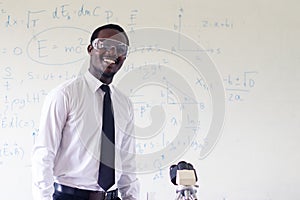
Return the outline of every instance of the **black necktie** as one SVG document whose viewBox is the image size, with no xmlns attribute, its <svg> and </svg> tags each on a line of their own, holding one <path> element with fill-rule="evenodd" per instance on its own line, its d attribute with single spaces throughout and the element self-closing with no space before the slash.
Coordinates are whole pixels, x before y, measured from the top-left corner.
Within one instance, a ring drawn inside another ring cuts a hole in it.
<svg viewBox="0 0 300 200">
<path fill-rule="evenodd" d="M 103 106 L 103 117 L 102 130 L 101 151 L 100 162 L 98 182 L 102 189 L 106 191 L 115 183 L 115 169 L 114 171 L 115 163 L 115 146 L 114 148 L 115 141 L 115 137 L 114 118 L 112 110 L 112 107 L 110 94 L 110 90 L 109 86 L 105 85 L 101 85 L 101 89 L 105 92 Z"/>
</svg>

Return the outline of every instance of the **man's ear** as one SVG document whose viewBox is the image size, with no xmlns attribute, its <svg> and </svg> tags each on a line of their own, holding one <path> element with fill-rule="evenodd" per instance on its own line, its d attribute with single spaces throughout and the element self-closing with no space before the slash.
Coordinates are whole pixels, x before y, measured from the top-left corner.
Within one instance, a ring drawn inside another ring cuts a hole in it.
<svg viewBox="0 0 300 200">
<path fill-rule="evenodd" d="M 92 45 L 88 45 L 87 50 L 89 54 L 90 54 L 93 48 Z"/>
</svg>

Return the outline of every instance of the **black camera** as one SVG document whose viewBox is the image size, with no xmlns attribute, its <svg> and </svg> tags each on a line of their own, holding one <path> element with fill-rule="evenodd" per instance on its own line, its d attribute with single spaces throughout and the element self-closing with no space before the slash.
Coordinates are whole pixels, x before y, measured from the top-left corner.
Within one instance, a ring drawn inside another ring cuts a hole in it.
<svg viewBox="0 0 300 200">
<path fill-rule="evenodd" d="M 170 176 L 171 182 L 175 185 L 177 185 L 176 181 L 177 177 L 177 170 L 192 170 L 194 173 L 195 179 L 197 182 L 197 177 L 196 172 L 192 164 L 188 163 L 184 161 L 180 161 L 177 165 L 174 165 L 170 166 Z"/>
</svg>

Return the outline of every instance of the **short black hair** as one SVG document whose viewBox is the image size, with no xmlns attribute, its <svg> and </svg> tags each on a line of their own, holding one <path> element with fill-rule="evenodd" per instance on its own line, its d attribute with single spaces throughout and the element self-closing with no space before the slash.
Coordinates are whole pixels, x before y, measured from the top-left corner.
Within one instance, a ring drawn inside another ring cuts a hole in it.
<svg viewBox="0 0 300 200">
<path fill-rule="evenodd" d="M 128 46 L 129 44 L 129 39 L 124 29 L 120 26 L 116 24 L 105 24 L 107 25 L 103 25 L 94 30 L 94 32 L 92 34 L 90 41 L 91 44 L 92 42 L 92 41 L 98 37 L 98 33 L 102 30 L 107 29 L 113 29 L 118 31 L 124 35 L 127 41 L 126 40 Z"/>
</svg>

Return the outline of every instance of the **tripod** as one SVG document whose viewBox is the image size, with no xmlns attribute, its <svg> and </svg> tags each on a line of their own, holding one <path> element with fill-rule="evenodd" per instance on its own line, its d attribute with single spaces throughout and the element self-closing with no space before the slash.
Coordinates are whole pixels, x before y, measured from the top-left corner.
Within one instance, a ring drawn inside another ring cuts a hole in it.
<svg viewBox="0 0 300 200">
<path fill-rule="evenodd" d="M 197 192 L 196 187 L 198 187 L 197 185 L 191 186 L 185 186 L 179 185 L 177 189 L 176 190 L 177 195 L 176 200 L 197 200 L 196 193 Z"/>
</svg>

